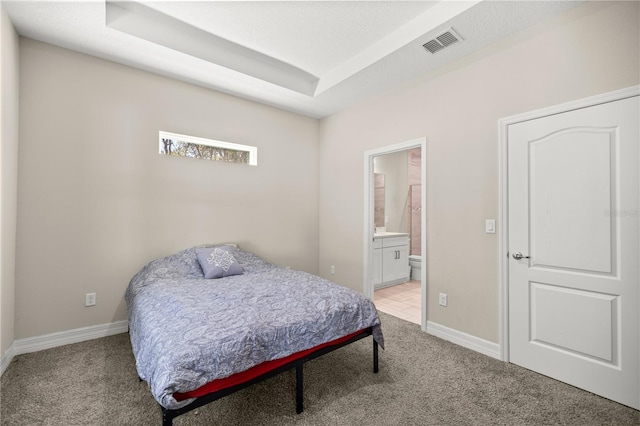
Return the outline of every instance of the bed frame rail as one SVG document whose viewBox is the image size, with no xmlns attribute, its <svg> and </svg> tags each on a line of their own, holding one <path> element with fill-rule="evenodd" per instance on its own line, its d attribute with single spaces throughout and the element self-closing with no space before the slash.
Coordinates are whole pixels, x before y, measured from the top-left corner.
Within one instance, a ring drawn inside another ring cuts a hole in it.
<svg viewBox="0 0 640 426">
<path fill-rule="evenodd" d="M 321 348 L 303 357 L 290 362 L 253 379 L 206 395 L 195 399 L 191 404 L 179 409 L 167 409 L 162 406 L 162 426 L 172 426 L 174 418 L 245 388 L 275 376 L 285 371 L 296 368 L 296 413 L 300 414 L 303 410 L 303 369 L 304 363 L 352 343 L 372 335 L 372 328 L 369 327 L 346 341 L 333 345 Z M 378 344 L 373 338 L 373 372 L 378 374 Z"/>
</svg>

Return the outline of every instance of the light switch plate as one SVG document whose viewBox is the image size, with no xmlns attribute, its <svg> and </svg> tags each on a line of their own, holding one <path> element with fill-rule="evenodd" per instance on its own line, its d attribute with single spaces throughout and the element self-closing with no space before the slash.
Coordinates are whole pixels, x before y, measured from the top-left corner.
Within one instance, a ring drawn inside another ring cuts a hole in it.
<svg viewBox="0 0 640 426">
<path fill-rule="evenodd" d="M 495 220 L 496 219 L 487 219 L 485 222 L 485 233 L 495 234 L 496 233 Z"/>
</svg>

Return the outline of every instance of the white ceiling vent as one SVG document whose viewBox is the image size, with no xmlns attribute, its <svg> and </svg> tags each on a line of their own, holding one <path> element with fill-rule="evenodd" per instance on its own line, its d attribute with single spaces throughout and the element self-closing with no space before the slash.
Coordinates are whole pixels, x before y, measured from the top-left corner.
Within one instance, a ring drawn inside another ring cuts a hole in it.
<svg viewBox="0 0 640 426">
<path fill-rule="evenodd" d="M 433 54 L 459 41 L 463 40 L 451 27 L 449 29 L 443 32 L 438 35 L 433 39 L 422 45 L 428 51 Z"/>
</svg>

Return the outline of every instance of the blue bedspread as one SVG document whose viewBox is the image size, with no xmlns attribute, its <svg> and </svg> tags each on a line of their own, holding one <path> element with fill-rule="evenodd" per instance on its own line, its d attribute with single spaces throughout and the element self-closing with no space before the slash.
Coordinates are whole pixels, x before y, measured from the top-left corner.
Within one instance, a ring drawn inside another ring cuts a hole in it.
<svg viewBox="0 0 640 426">
<path fill-rule="evenodd" d="M 311 274 L 274 266 L 250 253 L 234 248 L 231 252 L 245 270 L 243 275 L 214 279 L 205 279 L 196 256 L 195 247 L 161 259 L 152 261 L 133 277 L 126 291 L 130 333 L 138 374 L 149 383 L 153 396 L 165 408 L 178 409 L 194 400 L 176 401 L 172 395 L 176 392 L 185 392 L 198 388 L 211 381 L 244 371 L 265 361 L 281 358 L 372 326 L 374 338 L 380 345 L 384 345 L 379 319 L 374 304 L 361 294 Z"/>
</svg>

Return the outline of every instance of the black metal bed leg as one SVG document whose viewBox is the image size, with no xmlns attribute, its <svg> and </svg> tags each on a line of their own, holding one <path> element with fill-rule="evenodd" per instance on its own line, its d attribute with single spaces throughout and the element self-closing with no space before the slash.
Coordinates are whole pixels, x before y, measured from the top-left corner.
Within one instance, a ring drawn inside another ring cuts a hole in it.
<svg viewBox="0 0 640 426">
<path fill-rule="evenodd" d="M 172 426 L 173 424 L 173 418 L 176 417 L 166 410 L 163 406 L 162 408 L 162 414 L 163 412 L 162 419 L 162 425 L 165 426 Z"/>
<path fill-rule="evenodd" d="M 378 365 L 378 345 L 377 341 L 373 338 L 373 372 L 377 374 L 379 370 Z"/>
<path fill-rule="evenodd" d="M 299 361 L 296 365 L 296 413 L 298 414 L 302 413 L 303 409 L 303 367 L 304 363 Z"/>
</svg>

